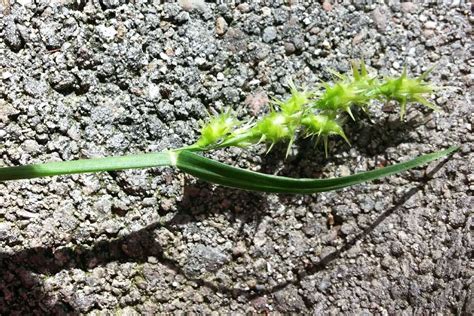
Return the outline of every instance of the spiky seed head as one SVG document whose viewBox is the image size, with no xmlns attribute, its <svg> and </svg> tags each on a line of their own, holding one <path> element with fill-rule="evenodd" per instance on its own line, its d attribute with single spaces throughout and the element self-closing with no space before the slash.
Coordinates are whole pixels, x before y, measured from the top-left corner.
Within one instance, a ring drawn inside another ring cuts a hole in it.
<svg viewBox="0 0 474 316">
<path fill-rule="evenodd" d="M 312 93 L 304 89 L 299 90 L 293 82 L 289 80 L 288 84 L 289 84 L 291 96 L 284 101 L 275 101 L 274 104 L 278 105 L 282 112 L 287 115 L 294 115 L 302 112 L 308 102 L 309 104 Z"/>
<path fill-rule="evenodd" d="M 354 80 L 368 79 L 369 78 L 367 69 L 366 68 L 365 62 L 362 60 L 358 64 L 356 61 L 352 60 L 351 62 L 352 72 Z"/>
<path fill-rule="evenodd" d="M 418 78 L 408 78 L 406 74 L 406 67 L 401 76 L 397 78 L 390 78 L 386 80 L 386 82 L 379 87 L 379 93 L 389 100 L 394 100 L 400 103 L 401 110 L 400 111 L 400 116 L 402 120 L 406 111 L 406 106 L 408 102 L 418 102 L 436 111 L 438 108 L 427 100 L 423 95 L 432 93 L 436 90 L 434 87 L 422 81 L 427 74 L 424 74 Z"/>
<path fill-rule="evenodd" d="M 202 126 L 201 131 L 201 136 L 196 145 L 202 148 L 205 148 L 211 145 L 217 144 L 221 140 L 232 131 L 235 127 L 239 125 L 239 121 L 232 116 L 230 112 L 227 112 L 211 117 L 209 121 Z"/>
<path fill-rule="evenodd" d="M 255 127 L 261 135 L 261 139 L 264 141 L 268 141 L 273 144 L 281 140 L 287 139 L 291 138 L 292 134 L 289 125 L 289 117 L 283 113 L 275 112 L 271 112 L 258 123 Z"/>
<path fill-rule="evenodd" d="M 367 101 L 375 98 L 378 92 L 378 88 L 380 84 L 375 76 L 372 77 L 369 75 L 364 62 L 362 61 L 358 64 L 353 60 L 352 65 L 353 79 L 351 80 L 351 84 L 354 88 L 357 94 L 364 96 L 366 98 L 362 98 L 362 102 L 354 104 L 361 106 L 365 106 Z"/>
<path fill-rule="evenodd" d="M 344 140 L 350 144 L 343 130 L 341 122 L 336 119 L 333 119 L 326 115 L 318 114 L 309 114 L 303 118 L 302 123 L 305 126 L 307 134 L 310 136 L 315 135 L 322 136 L 337 135 L 341 136 Z"/>
<path fill-rule="evenodd" d="M 326 158 L 328 155 L 328 137 L 331 135 L 340 135 L 350 146 L 350 143 L 343 130 L 341 122 L 326 115 L 318 114 L 309 114 L 303 118 L 302 123 L 305 127 L 307 135 L 310 136 L 317 136 L 317 143 L 322 137 L 325 151 Z"/>
<path fill-rule="evenodd" d="M 358 63 L 354 61 L 352 63 L 352 77 L 343 75 L 331 70 L 331 72 L 336 80 L 337 80 L 333 86 L 325 84 L 325 92 L 321 95 L 319 100 L 315 103 L 314 107 L 324 112 L 325 114 L 345 112 L 354 120 L 354 116 L 352 115 L 351 106 L 355 105 L 361 107 L 366 113 L 368 110 L 368 105 L 369 101 L 376 98 L 379 84 L 376 78 L 369 75 L 365 66 L 364 62 Z"/>
<path fill-rule="evenodd" d="M 417 78 L 413 79 L 407 77 L 405 68 L 400 77 L 380 81 L 369 75 L 363 62 L 352 64 L 352 76 L 346 76 L 333 72 L 336 83 L 332 86 L 323 82 L 319 85 L 325 88 L 323 92 L 315 91 L 298 90 L 294 84 L 290 82 L 290 97 L 283 101 L 276 101 L 272 102 L 271 112 L 259 121 L 253 124 L 249 123 L 242 125 L 228 113 L 215 116 L 206 124 L 202 126 L 201 137 L 194 146 L 202 150 L 232 146 L 240 146 L 245 147 L 263 141 L 271 142 L 270 149 L 277 141 L 288 140 L 288 150 L 302 128 L 308 136 L 316 136 L 323 139 L 327 153 L 328 136 L 339 135 L 349 143 L 342 127 L 345 112 L 352 117 L 351 106 L 356 105 L 367 111 L 369 101 L 381 98 L 398 101 L 401 107 L 401 117 L 403 118 L 408 102 L 419 102 L 431 108 L 436 108 L 425 99 L 424 94 L 433 92 L 436 88 L 423 82 L 429 71 Z M 319 101 L 313 101 L 313 97 L 318 97 Z M 306 106 L 310 101 L 313 106 Z"/>
<path fill-rule="evenodd" d="M 316 100 L 315 106 L 316 108 L 325 111 L 326 110 L 337 112 L 342 111 L 340 110 L 347 112 L 354 120 L 351 110 L 351 105 L 356 104 L 362 104 L 367 102 L 368 98 L 365 94 L 360 92 L 358 87 L 351 83 L 340 82 L 331 87 L 327 87 L 325 92 L 317 102 Z"/>
</svg>

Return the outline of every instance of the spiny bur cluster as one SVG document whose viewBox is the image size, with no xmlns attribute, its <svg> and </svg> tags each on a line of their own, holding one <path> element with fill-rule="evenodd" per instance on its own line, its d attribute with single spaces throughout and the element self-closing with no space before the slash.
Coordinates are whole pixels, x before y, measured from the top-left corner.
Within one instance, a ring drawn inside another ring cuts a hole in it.
<svg viewBox="0 0 474 316">
<path fill-rule="evenodd" d="M 429 71 L 414 79 L 408 77 L 405 68 L 399 77 L 380 79 L 369 74 L 363 62 L 359 64 L 352 62 L 352 75 L 344 75 L 334 72 L 335 82 L 331 85 L 327 83 L 322 84 L 323 90 L 309 91 L 305 89 L 298 90 L 294 84 L 290 82 L 290 96 L 284 100 L 272 100 L 270 112 L 257 121 L 244 124 L 228 112 L 211 117 L 201 128 L 201 136 L 197 142 L 188 148 L 192 150 L 207 150 L 231 146 L 246 147 L 256 143 L 265 142 L 270 144 L 269 151 L 276 142 L 285 141 L 289 142 L 287 154 L 297 135 L 301 135 L 305 137 L 315 137 L 323 140 L 326 156 L 328 152 L 328 137 L 332 135 L 340 136 L 349 144 L 349 140 L 344 131 L 343 126 L 348 116 L 354 121 L 353 109 L 357 107 L 368 113 L 372 101 L 397 101 L 400 106 L 400 117 L 403 121 L 408 103 L 415 102 L 422 104 L 432 109 L 437 108 L 424 97 L 434 91 L 434 87 L 424 81 Z"/>
</svg>

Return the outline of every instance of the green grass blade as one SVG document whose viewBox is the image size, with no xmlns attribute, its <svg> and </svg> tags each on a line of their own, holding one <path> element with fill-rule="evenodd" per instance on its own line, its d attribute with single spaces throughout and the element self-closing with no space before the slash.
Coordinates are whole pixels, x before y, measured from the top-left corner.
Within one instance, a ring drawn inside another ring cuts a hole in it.
<svg viewBox="0 0 474 316">
<path fill-rule="evenodd" d="M 205 181 L 230 187 L 247 190 L 280 193 L 290 193 L 303 194 L 335 190 L 398 173 L 416 167 L 445 156 L 457 150 L 457 146 L 445 150 L 421 156 L 409 161 L 386 167 L 345 177 L 325 179 L 299 179 L 269 175 L 233 167 L 201 156 L 192 152 L 184 150 L 173 152 L 154 153 L 115 157 L 59 162 L 22 166 L 0 168 L 0 181 L 13 180 L 80 173 L 84 173 L 164 166 L 176 166 L 181 170 L 197 177 Z"/>
<path fill-rule="evenodd" d="M 9 167 L 0 168 L 0 181 L 24 179 L 59 175 L 108 171 L 138 168 L 145 168 L 172 165 L 172 161 L 175 154 L 172 152 L 163 152 L 159 153 L 153 153 L 113 157 L 70 161 L 43 163 L 45 164 L 35 164 L 23 166 Z"/>
<path fill-rule="evenodd" d="M 377 179 L 405 171 L 422 165 L 450 154 L 458 149 L 458 147 L 451 147 L 447 149 L 415 158 L 409 161 L 370 171 L 359 173 L 349 176 L 336 178 L 322 179 L 298 179 L 264 174 L 234 167 L 209 159 L 188 151 L 182 151 L 178 153 L 176 166 L 181 170 L 197 177 L 202 180 L 229 187 L 247 190 L 278 193 L 293 193 L 297 194 L 312 193 L 336 190 L 349 186 Z"/>
</svg>

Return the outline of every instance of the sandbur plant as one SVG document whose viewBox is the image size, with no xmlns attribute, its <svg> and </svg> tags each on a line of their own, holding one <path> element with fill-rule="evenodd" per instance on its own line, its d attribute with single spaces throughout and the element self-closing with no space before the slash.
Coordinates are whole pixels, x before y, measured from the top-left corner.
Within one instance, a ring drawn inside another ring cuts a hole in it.
<svg viewBox="0 0 474 316">
<path fill-rule="evenodd" d="M 324 179 L 291 178 L 260 173 L 238 168 L 204 157 L 197 153 L 233 146 L 244 148 L 261 143 L 267 143 L 269 152 L 277 142 L 288 142 L 287 156 L 292 145 L 297 137 L 312 137 L 316 143 L 322 140 L 326 157 L 328 153 L 328 137 L 340 137 L 350 145 L 350 140 L 344 132 L 344 124 L 349 120 L 355 120 L 354 110 L 358 108 L 370 115 L 371 107 L 384 102 L 397 102 L 400 106 L 400 118 L 403 120 L 408 104 L 418 103 L 433 109 L 437 109 L 425 98 L 436 89 L 425 81 L 429 71 L 416 78 L 409 78 L 405 69 L 399 77 L 381 79 L 369 74 L 363 62 L 359 64 L 353 62 L 351 75 L 344 75 L 334 72 L 334 84 L 324 83 L 314 90 L 300 89 L 290 82 L 290 96 L 284 100 L 273 100 L 268 113 L 256 121 L 241 121 L 229 111 L 212 116 L 202 124 L 199 139 L 192 145 L 163 152 L 111 157 L 0 168 L 0 181 L 24 179 L 49 176 L 165 166 L 175 167 L 204 181 L 240 189 L 265 192 L 302 194 L 336 190 L 352 185 L 380 178 L 411 169 L 455 152 L 456 147 L 417 157 L 409 161 L 344 177 Z"/>
<path fill-rule="evenodd" d="M 327 83 L 322 84 L 324 89 L 315 91 L 299 90 L 290 82 L 290 97 L 283 101 L 279 100 L 274 100 L 271 105 L 271 111 L 257 122 L 250 124 L 239 121 L 228 112 L 213 117 L 201 128 L 201 137 L 195 144 L 184 149 L 202 151 L 231 146 L 247 147 L 253 144 L 264 142 L 269 143 L 269 151 L 276 142 L 287 141 L 288 145 L 287 156 L 292 144 L 299 134 L 305 137 L 316 137 L 316 143 L 322 138 L 326 156 L 328 155 L 328 136 L 335 135 L 341 137 L 349 144 L 349 140 L 343 131 L 343 124 L 348 120 L 347 115 L 354 121 L 353 108 L 359 107 L 369 115 L 372 101 L 379 101 L 386 102 L 395 101 L 400 104 L 400 119 L 403 120 L 408 103 L 417 102 L 435 110 L 435 106 L 427 101 L 426 96 L 436 89 L 424 81 L 428 71 L 416 79 L 408 78 L 405 69 L 400 77 L 381 80 L 369 75 L 364 63 L 352 63 L 352 76 L 344 76 L 334 72 L 336 81 L 332 86 Z"/>
</svg>

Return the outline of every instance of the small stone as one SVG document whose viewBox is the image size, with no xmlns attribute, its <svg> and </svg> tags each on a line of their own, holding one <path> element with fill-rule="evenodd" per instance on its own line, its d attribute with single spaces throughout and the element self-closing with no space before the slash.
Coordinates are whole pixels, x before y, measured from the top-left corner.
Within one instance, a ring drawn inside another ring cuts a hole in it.
<svg viewBox="0 0 474 316">
<path fill-rule="evenodd" d="M 227 23 L 223 17 L 218 17 L 216 21 L 216 33 L 219 35 L 224 35 L 227 29 Z"/>
<path fill-rule="evenodd" d="M 120 315 L 135 316 L 141 315 L 132 307 L 128 306 L 127 306 L 121 311 Z"/>
<path fill-rule="evenodd" d="M 169 61 L 170 60 L 170 56 L 164 52 L 160 52 L 159 56 L 160 56 L 161 59 L 165 61 Z"/>
<path fill-rule="evenodd" d="M 2 73 L 2 79 L 5 80 L 6 80 L 13 76 L 13 74 L 11 72 L 5 71 Z"/>
<path fill-rule="evenodd" d="M 320 28 L 316 27 L 312 27 L 309 31 L 310 34 L 315 35 L 319 34 L 320 30 Z"/>
<path fill-rule="evenodd" d="M 240 12 L 245 13 L 249 12 L 250 11 L 250 7 L 248 3 L 242 3 L 238 5 L 237 8 Z"/>
<path fill-rule="evenodd" d="M 23 150 L 28 153 L 37 153 L 41 150 L 41 146 L 34 140 L 30 139 L 23 141 L 22 148 Z"/>
<path fill-rule="evenodd" d="M 186 274 L 193 276 L 198 276 L 205 271 L 212 272 L 217 270 L 224 264 L 229 261 L 228 257 L 218 249 L 200 244 L 199 244 L 194 247 L 192 247 L 187 261 L 184 267 Z"/>
<path fill-rule="evenodd" d="M 11 230 L 11 224 L 6 222 L 0 222 L 0 241 L 3 241 L 7 239 Z"/>
<path fill-rule="evenodd" d="M 24 210 L 20 210 L 16 213 L 19 217 L 23 218 L 30 219 L 39 217 L 40 215 L 36 213 L 31 212 Z"/>
<path fill-rule="evenodd" d="M 50 83 L 55 90 L 62 93 L 69 93 L 73 90 L 76 83 L 77 79 L 72 73 L 65 71 L 61 71 L 61 72 L 57 74 L 50 79 Z"/>
<path fill-rule="evenodd" d="M 303 24 L 306 26 L 308 26 L 312 24 L 312 19 L 308 17 L 307 17 L 303 19 Z"/>
<path fill-rule="evenodd" d="M 101 197 L 94 203 L 94 210 L 97 211 L 98 214 L 110 214 L 112 206 L 112 197 L 109 195 L 105 195 Z"/>
<path fill-rule="evenodd" d="M 430 38 L 434 35 L 434 31 L 431 29 L 424 29 L 422 33 L 426 38 Z M 432 41 L 426 41 L 425 46 L 430 47 L 434 47 L 434 44 L 436 44 Z"/>
<path fill-rule="evenodd" d="M 159 100 L 160 98 L 160 91 L 159 86 L 154 84 L 150 84 L 148 88 L 148 95 L 151 100 Z"/>
<path fill-rule="evenodd" d="M 46 46 L 46 48 L 50 50 L 59 49 L 63 43 L 64 42 L 64 38 L 60 37 L 59 34 L 59 30 L 60 28 L 58 23 L 49 23 L 51 24 L 46 24 L 41 27 L 40 30 L 41 37 Z"/>
<path fill-rule="evenodd" d="M 322 278 L 317 286 L 319 291 L 323 292 L 327 290 L 331 285 L 331 280 L 328 278 Z"/>
<path fill-rule="evenodd" d="M 371 210 L 374 208 L 375 204 L 374 200 L 370 197 L 366 197 L 362 199 L 359 205 L 360 205 L 360 208 L 366 212 L 372 211 Z"/>
<path fill-rule="evenodd" d="M 12 117 L 16 117 L 20 112 L 20 111 L 9 103 L 5 102 L 2 102 L 1 98 L 0 100 L 0 122 L 4 122 L 4 123 L 8 122 L 11 118 Z"/>
<path fill-rule="evenodd" d="M 306 309 L 304 302 L 302 298 L 298 293 L 298 289 L 294 285 L 290 285 L 283 289 L 276 292 L 274 295 L 276 303 L 276 307 L 279 312 L 288 313 L 305 311 Z"/>
<path fill-rule="evenodd" d="M 23 6 L 28 6 L 32 4 L 33 4 L 34 1 L 30 0 L 17 0 L 17 3 Z"/>
<path fill-rule="evenodd" d="M 367 35 L 367 31 L 364 29 L 356 35 L 354 37 L 352 40 L 352 44 L 355 45 L 356 45 L 362 42 L 366 36 Z"/>
<path fill-rule="evenodd" d="M 269 308 L 268 300 L 266 296 L 257 296 L 257 298 L 255 298 L 250 302 L 251 304 L 257 311 L 258 312 L 263 314 L 265 311 L 265 314 L 268 314 Z M 259 285 L 255 286 L 258 287 Z"/>
<path fill-rule="evenodd" d="M 291 43 L 286 43 L 284 44 L 285 52 L 288 56 L 289 55 L 293 54 L 296 50 L 295 45 Z"/>
<path fill-rule="evenodd" d="M 463 76 L 462 79 L 465 84 L 469 87 L 473 86 L 474 84 L 474 74 L 470 74 Z"/>
<path fill-rule="evenodd" d="M 451 211 L 449 215 L 449 223 L 454 227 L 463 227 L 466 223 L 466 218 L 464 214 L 459 210 L 454 209 L 456 210 Z"/>
<path fill-rule="evenodd" d="M 251 113 L 255 116 L 259 113 L 262 108 L 266 106 L 269 102 L 269 100 L 268 96 L 265 91 L 259 91 L 255 93 L 247 96 L 244 102 L 244 104 L 248 106 L 250 109 Z"/>
<path fill-rule="evenodd" d="M 264 7 L 260 10 L 262 11 L 262 16 L 271 16 L 272 14 L 272 12 L 270 8 L 268 7 Z"/>
<path fill-rule="evenodd" d="M 427 29 L 435 29 L 437 24 L 435 24 L 437 23 L 433 21 L 429 21 L 425 23 L 424 27 Z"/>
<path fill-rule="evenodd" d="M 111 221 L 107 221 L 104 226 L 105 226 L 105 231 L 109 234 L 117 234 L 121 228 L 122 227 L 120 223 L 114 220 L 109 220 Z"/>
<path fill-rule="evenodd" d="M 326 49 L 331 49 L 332 45 L 331 46 L 330 42 L 325 39 L 321 44 L 322 47 Z"/>
<path fill-rule="evenodd" d="M 407 13 L 411 13 L 415 11 L 416 9 L 416 4 L 415 4 L 412 2 L 401 2 L 401 11 Z"/>
<path fill-rule="evenodd" d="M 204 0 L 180 0 L 179 3 L 183 10 L 190 12 L 194 10 L 200 11 L 202 12 L 206 10 L 207 9 L 207 5 Z"/>
<path fill-rule="evenodd" d="M 78 291 L 73 294 L 73 296 L 71 304 L 72 305 L 78 310 L 83 313 L 85 313 L 91 310 L 95 304 L 96 302 L 93 295 L 87 295 L 82 291 Z"/>
<path fill-rule="evenodd" d="M 108 42 L 112 41 L 115 37 L 117 33 L 117 32 L 113 26 L 106 27 L 105 25 L 100 25 L 96 27 L 98 33 L 101 38 Z"/>
<path fill-rule="evenodd" d="M 158 201 L 157 198 L 153 197 L 149 197 L 151 198 L 144 198 L 142 202 L 143 206 L 147 207 L 154 206 L 158 205 Z"/>
<path fill-rule="evenodd" d="M 30 79 L 26 79 L 24 86 L 25 93 L 31 96 L 37 98 L 44 95 L 48 90 L 48 86 L 46 82 L 40 80 Z"/>
<path fill-rule="evenodd" d="M 424 259 L 419 265 L 419 271 L 423 274 L 429 273 L 430 272 L 434 269 L 434 265 L 432 261 L 433 260 L 428 259 Z"/>
<path fill-rule="evenodd" d="M 205 64 L 206 63 L 206 59 L 205 59 L 201 57 L 197 57 L 195 60 L 196 65 L 201 66 Z"/>
<path fill-rule="evenodd" d="M 4 37 L 5 42 L 14 52 L 18 52 L 24 45 L 24 41 L 20 34 L 20 33 L 13 19 L 7 16 L 6 18 L 5 16 Z"/>
<path fill-rule="evenodd" d="M 463 312 L 467 315 L 473 315 L 474 313 L 474 282 L 471 282 L 469 286 L 468 294 L 464 306 L 464 310 Z"/>
<path fill-rule="evenodd" d="M 393 102 L 386 102 L 382 107 L 382 111 L 386 113 L 394 113 L 396 110 L 396 108 Z"/>
<path fill-rule="evenodd" d="M 275 27 L 268 27 L 264 29 L 263 33 L 262 38 L 264 42 L 269 43 L 276 39 L 277 35 L 277 32 Z"/>
<path fill-rule="evenodd" d="M 112 9 L 118 7 L 120 4 L 120 0 L 101 0 L 102 5 L 107 9 Z"/>
<path fill-rule="evenodd" d="M 240 256 L 246 253 L 247 251 L 247 249 L 244 242 L 240 241 L 239 241 L 233 249 L 232 254 L 237 257 L 238 256 Z"/>
<path fill-rule="evenodd" d="M 163 211 L 167 212 L 171 210 L 173 207 L 174 203 L 172 199 L 161 199 L 160 202 L 160 207 Z"/>
<path fill-rule="evenodd" d="M 347 236 L 355 232 L 357 227 L 355 223 L 351 222 L 346 222 L 348 223 L 343 223 L 340 229 L 341 233 Z"/>
<path fill-rule="evenodd" d="M 183 23 L 187 22 L 190 18 L 190 14 L 187 12 L 184 11 L 180 13 L 176 16 L 176 21 L 183 24 Z"/>
<path fill-rule="evenodd" d="M 372 18 L 376 25 L 377 30 L 378 30 L 383 33 L 386 31 L 387 25 L 387 18 L 388 20 L 386 9 L 383 7 L 378 7 L 372 11 Z"/>
<path fill-rule="evenodd" d="M 324 0 L 322 6 L 324 10 L 328 12 L 332 10 L 333 8 L 333 7 L 330 1 L 328 0 Z"/>
<path fill-rule="evenodd" d="M 400 257 L 404 252 L 403 246 L 402 246 L 401 242 L 397 241 L 395 242 L 393 242 L 390 248 L 391 253 L 396 257 Z"/>
<path fill-rule="evenodd" d="M 340 176 L 349 176 L 351 174 L 350 170 L 347 166 L 343 165 L 339 168 Z"/>
</svg>

